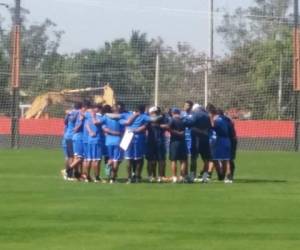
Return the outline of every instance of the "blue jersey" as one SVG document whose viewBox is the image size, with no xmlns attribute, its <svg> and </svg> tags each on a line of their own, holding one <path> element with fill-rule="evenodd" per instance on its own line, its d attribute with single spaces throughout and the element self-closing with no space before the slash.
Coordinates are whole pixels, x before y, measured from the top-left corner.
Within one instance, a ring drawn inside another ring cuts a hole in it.
<svg viewBox="0 0 300 250">
<path fill-rule="evenodd" d="M 227 123 L 229 130 L 229 138 L 232 140 L 236 140 L 237 138 L 236 130 L 235 129 L 234 122 L 228 117 L 224 115 L 219 116 Z"/>
<path fill-rule="evenodd" d="M 86 111 L 84 115 L 85 117 L 84 122 L 83 135 L 82 140 L 83 138 L 83 143 L 88 143 L 89 137 L 89 133 L 87 129 L 86 124 L 88 124 L 92 119 L 91 112 L 87 111 Z"/>
<path fill-rule="evenodd" d="M 149 121 L 150 123 L 150 117 L 147 115 L 145 114 L 141 114 L 135 118 L 131 125 L 128 126 L 128 127 L 130 130 L 134 130 L 148 124 Z M 145 135 L 145 131 L 143 132 L 137 133 L 137 135 Z M 121 120 L 121 123 L 125 122 L 123 121 L 125 120 Z"/>
<path fill-rule="evenodd" d="M 214 126 L 213 128 L 216 133 L 218 137 L 225 137 L 229 138 L 229 127 L 228 123 L 222 116 L 218 116 L 215 120 L 214 122 Z"/>
<path fill-rule="evenodd" d="M 191 128 L 187 127 L 185 129 L 185 139 L 188 143 L 189 142 L 192 140 L 191 135 Z M 187 119 L 191 119 L 192 118 L 192 114 L 190 113 L 188 113 L 184 111 L 185 112 L 181 112 L 181 116 L 183 119 L 183 120 Z"/>
<path fill-rule="evenodd" d="M 77 110 L 73 110 L 67 114 L 65 118 L 65 124 L 64 139 L 69 140 L 67 139 L 72 139 L 74 134 L 74 130 L 76 121 L 79 111 Z"/>
<path fill-rule="evenodd" d="M 120 120 L 114 119 L 112 119 L 106 116 L 104 116 L 102 120 L 103 126 L 103 128 L 106 128 L 110 130 L 111 131 L 120 133 L 120 135 L 113 135 L 108 133 L 105 137 L 105 145 L 108 146 L 117 146 L 119 145 L 121 141 L 121 137 L 124 131 L 124 125 L 121 124 Z"/>
<path fill-rule="evenodd" d="M 92 136 L 88 131 L 88 143 L 90 143 L 95 144 L 100 142 L 101 132 L 101 127 L 98 123 L 98 122 L 100 123 L 101 122 L 99 118 L 97 116 L 93 119 L 92 115 L 90 113 L 90 119 L 86 120 L 85 123 L 85 129 L 88 129 L 89 126 L 89 128 L 93 134 Z M 96 124 L 94 123 L 95 121 L 96 123 Z"/>
<path fill-rule="evenodd" d="M 76 119 L 75 126 L 76 131 L 74 131 L 73 140 L 82 140 L 83 138 L 84 121 L 85 120 L 84 115 L 83 113 L 79 112 Z"/>
<path fill-rule="evenodd" d="M 100 134 L 99 140 L 100 144 L 104 144 L 105 140 L 105 137 L 104 132 L 102 128 L 103 123 L 104 115 L 100 114 L 102 113 L 97 113 L 96 116 L 97 121 L 99 121 L 99 124 L 97 125 L 99 130 L 99 136 Z"/>
</svg>

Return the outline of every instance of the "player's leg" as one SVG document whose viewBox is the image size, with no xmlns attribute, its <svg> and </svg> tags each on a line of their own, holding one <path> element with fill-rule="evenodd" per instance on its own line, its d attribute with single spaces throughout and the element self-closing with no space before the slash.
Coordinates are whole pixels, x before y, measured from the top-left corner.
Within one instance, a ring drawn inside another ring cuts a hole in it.
<svg viewBox="0 0 300 250">
<path fill-rule="evenodd" d="M 222 161 L 222 164 L 226 170 L 226 172 L 225 176 L 226 176 L 224 181 L 226 184 L 230 184 L 234 181 L 232 181 L 231 171 L 230 160 L 224 160 L 226 161 Z"/>
<path fill-rule="evenodd" d="M 135 159 L 137 160 L 133 160 L 135 161 L 136 169 L 136 182 L 141 182 L 142 178 L 142 173 L 143 163 L 143 159 Z"/>
<path fill-rule="evenodd" d="M 187 160 L 181 160 L 180 163 L 180 179 L 181 181 L 185 181 L 187 176 L 188 162 Z"/>
<path fill-rule="evenodd" d="M 139 138 L 133 142 L 133 156 L 135 164 L 136 170 L 135 172 L 136 176 L 136 182 L 140 182 L 142 179 L 142 172 L 144 163 L 145 147 L 145 141 L 143 137 L 141 137 Z"/>
<path fill-rule="evenodd" d="M 123 157 L 123 153 L 120 147 L 118 146 L 112 146 L 112 151 L 113 155 L 111 159 L 112 161 L 112 171 L 110 183 L 115 183 L 116 181 L 117 180 L 119 167 L 122 161 Z"/>
<path fill-rule="evenodd" d="M 100 172 L 101 164 L 102 154 L 101 145 L 99 143 L 95 143 L 94 145 L 93 143 L 93 159 L 92 166 L 94 173 L 94 180 L 95 182 L 99 182 L 100 180 Z"/>
<path fill-rule="evenodd" d="M 166 160 L 162 160 L 158 161 L 158 181 L 159 183 L 163 181 L 163 180 L 166 176 L 165 175 L 166 164 Z"/>
<path fill-rule="evenodd" d="M 172 162 L 171 160 L 171 165 L 172 179 L 173 183 L 176 183 L 178 178 L 177 177 L 177 163 L 174 159 Z"/>
<path fill-rule="evenodd" d="M 78 171 L 78 170 L 81 165 L 83 161 L 84 152 L 83 151 L 83 144 L 81 140 L 75 140 L 73 146 L 74 144 L 74 161 L 73 159 L 71 166 L 70 164 L 70 169 L 68 174 L 69 176 L 69 173 L 75 171 L 73 170 Z M 69 177 L 70 178 L 73 176 Z"/>
<path fill-rule="evenodd" d="M 234 178 L 234 176 L 236 168 L 235 162 L 237 147 L 237 140 L 235 139 L 231 141 L 231 159 L 230 163 L 231 167 L 231 174 L 233 180 Z"/>
<path fill-rule="evenodd" d="M 192 181 L 196 178 L 197 174 L 197 163 L 199 152 L 199 137 L 193 134 L 192 133 L 191 149 L 190 168 L 190 180 Z"/>
</svg>

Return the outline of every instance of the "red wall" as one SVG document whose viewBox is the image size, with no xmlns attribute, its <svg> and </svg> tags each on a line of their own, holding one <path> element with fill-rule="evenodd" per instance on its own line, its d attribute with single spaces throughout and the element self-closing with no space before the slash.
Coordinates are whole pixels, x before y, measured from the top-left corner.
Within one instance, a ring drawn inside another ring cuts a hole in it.
<svg viewBox="0 0 300 250">
<path fill-rule="evenodd" d="M 238 137 L 243 138 L 294 138 L 294 121 L 244 121 L 236 120 L 235 123 L 237 131 Z M 58 136 L 62 135 L 63 131 L 64 124 L 62 119 L 46 119 L 30 120 L 20 119 L 20 131 L 21 135 L 49 135 Z M 10 119 L 6 117 L 0 117 L 0 134 L 6 135 L 10 134 Z"/>
</svg>

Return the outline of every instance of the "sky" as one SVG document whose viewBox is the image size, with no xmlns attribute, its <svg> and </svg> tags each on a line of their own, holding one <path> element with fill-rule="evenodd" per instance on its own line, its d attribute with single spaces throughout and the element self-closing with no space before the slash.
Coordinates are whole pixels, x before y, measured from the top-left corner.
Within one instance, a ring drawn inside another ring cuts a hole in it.
<svg viewBox="0 0 300 250">
<path fill-rule="evenodd" d="M 65 31 L 61 44 L 60 52 L 65 53 L 70 53 L 79 51 L 84 48 L 96 49 L 101 47 L 105 41 L 111 41 L 117 38 L 129 38 L 132 30 L 139 30 L 147 33 L 149 38 L 154 38 L 161 37 L 169 46 L 174 46 L 179 42 L 186 42 L 198 51 L 202 51 L 207 52 L 209 47 L 209 0 L 21 0 L 22 6 L 30 11 L 30 15 L 27 18 L 29 23 L 35 24 L 39 23 L 48 18 L 57 24 L 57 28 Z M 254 1 L 252 0 L 214 0 L 216 9 L 215 18 L 216 25 L 220 24 L 225 10 L 231 11 L 238 7 L 246 7 Z M 215 47 L 217 54 L 223 54 L 225 47 L 220 38 L 216 36 Z M 0 14 L 8 19 L 7 12 L 4 8 L 0 8 Z M 2 2 L 13 4 L 14 0 L 0 0 Z M 8 21 L 4 24 L 8 25 Z"/>
</svg>

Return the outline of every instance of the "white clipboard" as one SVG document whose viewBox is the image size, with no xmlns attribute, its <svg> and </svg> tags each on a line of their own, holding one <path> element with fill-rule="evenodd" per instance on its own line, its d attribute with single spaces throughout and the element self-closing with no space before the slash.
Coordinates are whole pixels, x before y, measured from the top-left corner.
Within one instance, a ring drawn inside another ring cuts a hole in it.
<svg viewBox="0 0 300 250">
<path fill-rule="evenodd" d="M 120 144 L 120 148 L 121 148 L 125 151 L 127 150 L 131 143 L 134 136 L 134 134 L 131 130 L 130 132 L 127 128 L 127 130 L 125 130 L 125 132 Z"/>
</svg>

